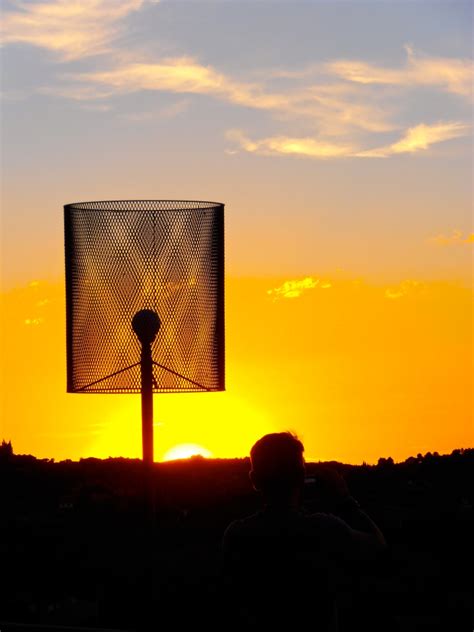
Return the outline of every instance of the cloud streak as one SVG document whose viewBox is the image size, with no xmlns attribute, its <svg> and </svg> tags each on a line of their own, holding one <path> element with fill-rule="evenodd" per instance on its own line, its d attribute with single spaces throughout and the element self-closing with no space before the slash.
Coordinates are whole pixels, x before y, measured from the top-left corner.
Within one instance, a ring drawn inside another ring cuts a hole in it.
<svg viewBox="0 0 474 632">
<path fill-rule="evenodd" d="M 381 90 L 379 86 L 416 87 L 431 87 L 463 97 L 472 95 L 472 60 L 429 56 L 421 54 L 406 46 L 407 60 L 402 68 L 391 68 L 356 60 L 341 60 L 312 64 L 303 69 L 269 71 L 253 81 L 239 80 L 190 56 L 181 56 L 147 60 L 142 53 L 120 50 L 117 39 L 123 34 L 125 18 L 145 6 L 149 0 L 50 0 L 29 4 L 17 3 L 18 10 L 5 12 L 3 22 L 3 44 L 23 43 L 54 51 L 62 63 L 93 55 L 103 54 L 92 72 L 63 73 L 57 85 L 38 88 L 40 93 L 81 102 L 85 108 L 105 112 L 111 109 L 108 101 L 116 96 L 148 91 L 182 95 L 182 99 L 168 109 L 117 115 L 134 122 L 178 116 L 190 107 L 189 95 L 200 95 L 214 98 L 237 107 L 258 110 L 285 124 L 285 131 L 256 139 L 239 129 L 228 130 L 225 137 L 235 145 L 226 152 L 232 154 L 240 150 L 252 154 L 320 159 L 361 158 L 385 158 L 390 156 L 423 152 L 435 144 L 467 135 L 470 126 L 460 121 L 420 122 L 405 129 L 393 121 L 396 108 L 393 91 Z M 378 146 L 370 140 L 373 135 L 388 132 L 400 133 L 398 140 Z M 269 89 L 276 77 L 284 83 L 277 90 Z M 294 121 L 299 129 L 290 130 Z"/>
<path fill-rule="evenodd" d="M 229 130 L 225 136 L 246 152 L 270 156 L 281 155 L 314 158 L 367 157 L 385 157 L 398 154 L 414 153 L 428 149 L 433 144 L 466 135 L 471 127 L 459 121 L 438 122 L 431 124 L 421 123 L 407 129 L 403 136 L 393 143 L 379 147 L 366 149 L 353 140 L 363 131 L 373 133 L 392 131 L 397 128 L 389 120 L 389 108 L 385 111 L 376 104 L 361 102 L 359 90 L 338 85 L 315 85 L 284 92 L 268 92 L 261 84 L 237 81 L 218 71 L 210 65 L 204 66 L 192 57 L 166 58 L 159 62 L 121 63 L 108 70 L 68 75 L 73 84 L 62 95 L 84 100 L 142 91 L 160 91 L 178 94 L 208 95 L 238 106 L 267 111 L 277 118 L 304 120 L 318 130 L 304 136 L 281 134 L 255 140 L 250 138 L 242 130 Z"/>
<path fill-rule="evenodd" d="M 374 149 L 363 150 L 351 144 L 336 143 L 307 137 L 293 138 L 280 136 L 266 138 L 258 140 L 252 140 L 239 130 L 229 130 L 226 134 L 227 139 L 233 141 L 240 149 L 250 153 L 265 155 L 296 156 L 318 159 L 331 158 L 370 157 L 383 158 L 398 154 L 414 153 L 429 149 L 431 145 L 466 135 L 470 129 L 468 125 L 458 122 L 448 122 L 431 125 L 421 124 L 407 130 L 399 140 L 389 145 Z M 229 153 L 236 153 L 232 149 Z"/>
<path fill-rule="evenodd" d="M 432 145 L 438 143 L 467 135 L 470 129 L 470 126 L 461 122 L 440 122 L 435 124 L 429 125 L 423 123 L 408 129 L 402 137 L 397 141 L 389 145 L 374 149 L 366 150 L 354 154 L 359 157 L 387 157 L 392 155 L 410 153 L 415 153 L 426 150 Z"/>
<path fill-rule="evenodd" d="M 274 301 L 285 298 L 290 299 L 298 298 L 309 290 L 314 289 L 318 287 L 322 289 L 327 289 L 333 286 L 329 281 L 322 282 L 318 279 L 315 279 L 311 277 L 305 277 L 304 279 L 296 280 L 290 280 L 285 282 L 280 286 L 273 289 L 267 290 L 267 294 L 272 297 Z"/>
<path fill-rule="evenodd" d="M 41 325 L 44 321 L 44 319 L 42 318 L 27 318 L 23 320 L 25 326 L 37 326 Z"/>
<path fill-rule="evenodd" d="M 65 75 L 64 79 L 70 83 L 49 91 L 65 97 L 81 100 L 108 97 L 142 91 L 158 91 L 182 94 L 209 95 L 237 106 L 266 111 L 280 118 L 308 120 L 327 134 L 339 134 L 351 129 L 379 132 L 392 130 L 394 125 L 389 122 L 387 111 L 373 104 L 357 100 L 360 89 L 356 87 L 332 85 L 315 85 L 284 91 L 269 91 L 263 83 L 238 81 L 208 65 L 204 65 L 192 57 L 179 57 L 163 59 L 157 62 L 143 61 L 126 61 L 125 56 L 120 63 L 106 70 Z"/>
<path fill-rule="evenodd" d="M 360 61 L 348 60 L 340 60 L 327 63 L 326 68 L 329 73 L 348 81 L 366 85 L 370 84 L 389 85 L 411 87 L 419 86 L 434 87 L 450 93 L 472 98 L 473 83 L 473 60 L 427 56 L 423 56 L 416 52 L 410 47 L 406 45 L 407 59 L 405 67 L 399 69 L 389 68 Z"/>
<path fill-rule="evenodd" d="M 421 282 L 414 280 L 403 280 L 398 286 L 385 289 L 385 298 L 393 300 L 399 299 L 407 295 L 424 290 L 425 286 Z"/>
<path fill-rule="evenodd" d="M 246 104 L 250 98 L 250 94 L 257 96 L 251 85 L 235 82 L 215 70 L 210 66 L 205 66 L 190 57 L 166 58 L 156 63 L 124 63 L 109 70 L 69 75 L 70 79 L 92 85 L 105 86 L 113 93 L 121 94 L 147 90 L 177 93 L 202 94 L 212 94 L 225 97 L 239 103 Z M 270 96 L 265 96 L 257 101 L 256 107 L 260 106 L 271 108 L 276 106 L 278 99 Z"/>
<path fill-rule="evenodd" d="M 338 144 L 306 137 L 300 138 L 293 138 L 281 136 L 262 139 L 257 141 L 253 141 L 247 137 L 244 133 L 239 130 L 229 130 L 226 134 L 227 139 L 234 142 L 242 149 L 247 152 L 265 155 L 276 155 L 295 156 L 317 158 L 330 158 L 347 156 L 352 155 L 353 149 L 350 145 Z"/>
<path fill-rule="evenodd" d="M 447 235 L 441 234 L 430 238 L 429 242 L 440 246 L 463 245 L 469 245 L 474 244 L 474 233 L 471 233 L 466 236 L 463 235 L 462 231 L 458 230 L 453 230 L 451 235 Z"/>
<path fill-rule="evenodd" d="M 18 3 L 19 10 L 3 12 L 2 44 L 27 44 L 49 50 L 57 54 L 62 61 L 68 61 L 110 51 L 110 45 L 122 32 L 120 22 L 132 12 L 141 8 L 144 0 L 52 0 L 48 2 L 32 3 Z"/>
</svg>

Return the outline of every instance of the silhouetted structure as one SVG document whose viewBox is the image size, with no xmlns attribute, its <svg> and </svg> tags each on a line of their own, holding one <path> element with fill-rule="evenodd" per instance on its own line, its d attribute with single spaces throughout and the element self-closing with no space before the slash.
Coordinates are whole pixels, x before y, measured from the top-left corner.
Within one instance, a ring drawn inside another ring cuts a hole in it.
<svg viewBox="0 0 474 632">
<path fill-rule="evenodd" d="M 224 204 L 202 201 L 130 200 L 74 203 L 64 206 L 65 228 L 67 328 L 67 391 L 77 393 L 99 392 L 107 393 L 142 392 L 144 460 L 153 461 L 152 392 L 215 391 L 224 390 Z"/>
<path fill-rule="evenodd" d="M 134 589 L 140 573 L 139 544 L 142 528 L 137 519 L 142 493 L 142 461 L 122 458 L 101 460 L 96 458 L 56 462 L 13 453 L 7 438 L 5 451 L 0 449 L 0 557 L 4 581 L 0 602 L 0 627 L 7 632 L 6 620 L 33 624 L 135 629 L 138 602 Z M 344 476 L 352 492 L 385 533 L 390 548 L 379 560 L 347 565 L 339 581 L 338 610 L 341 632 L 420 632 L 424 630 L 459 632 L 472 629 L 474 494 L 474 449 L 454 450 L 451 455 L 421 454 L 391 466 L 330 464 Z M 157 517 L 159 525 L 152 560 L 159 572 L 155 578 L 155 611 L 162 628 L 165 620 L 182 629 L 190 629 L 202 621 L 210 629 L 228 630 L 233 615 L 219 604 L 219 553 L 223 530 L 233 520 L 259 510 L 260 500 L 249 482 L 249 459 L 217 460 L 194 458 L 188 460 L 154 464 L 153 470 L 157 495 Z M 329 464 L 306 463 L 306 478 L 322 479 L 321 473 Z M 303 505 L 321 510 L 321 500 L 314 489 L 303 496 Z M 310 601 L 314 610 L 310 629 L 315 629 L 317 601 L 314 591 Z"/>
<path fill-rule="evenodd" d="M 88 202 L 69 204 L 64 207 L 65 231 L 67 333 L 67 391 L 74 393 L 117 393 L 140 392 L 142 403 L 143 489 L 142 577 L 140 591 L 144 601 L 139 609 L 140 629 L 147 629 L 152 615 L 153 566 L 152 562 L 155 503 L 152 480 L 153 450 L 153 392 L 208 391 L 224 391 L 224 205 L 219 203 L 198 201 L 135 200 Z"/>
</svg>

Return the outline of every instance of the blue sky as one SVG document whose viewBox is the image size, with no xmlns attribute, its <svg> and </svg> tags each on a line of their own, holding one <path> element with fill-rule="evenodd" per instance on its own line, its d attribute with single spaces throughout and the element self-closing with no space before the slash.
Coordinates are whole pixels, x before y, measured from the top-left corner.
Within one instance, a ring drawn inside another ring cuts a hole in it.
<svg viewBox="0 0 474 632">
<path fill-rule="evenodd" d="M 58 276 L 61 272 L 61 206 L 72 200 L 127 197 L 174 197 L 219 199 L 227 202 L 234 245 L 247 235 L 249 248 L 231 247 L 229 265 L 234 274 L 305 273 L 315 266 L 327 269 L 349 266 L 357 274 L 373 274 L 376 269 L 437 275 L 466 277 L 467 248 L 435 249 L 436 237 L 459 245 L 469 240 L 471 200 L 472 4 L 459 2 L 160 2 L 141 0 L 85 0 L 81 2 L 53 0 L 37 2 L 6 1 L 3 12 L 3 87 L 4 281 L 9 285 L 36 276 Z M 35 269 L 24 258 L 14 259 L 22 244 L 36 256 Z M 269 245 L 263 261 L 258 244 L 264 239 Z"/>
</svg>

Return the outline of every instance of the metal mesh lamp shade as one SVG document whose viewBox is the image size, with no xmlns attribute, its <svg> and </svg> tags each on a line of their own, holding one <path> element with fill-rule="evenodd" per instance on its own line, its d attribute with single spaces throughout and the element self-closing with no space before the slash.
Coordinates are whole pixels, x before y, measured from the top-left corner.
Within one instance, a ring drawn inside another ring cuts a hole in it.
<svg viewBox="0 0 474 632">
<path fill-rule="evenodd" d="M 141 393 L 142 411 L 143 460 L 149 464 L 153 462 L 153 392 L 224 391 L 224 205 L 219 203 L 197 201 L 139 200 L 73 203 L 64 207 L 65 229 L 67 345 L 67 391 L 73 393 Z"/>
<path fill-rule="evenodd" d="M 149 347 L 153 366 L 151 377 L 153 392 L 216 391 L 224 389 L 224 205 L 212 202 L 141 200 L 73 203 L 64 206 L 65 228 L 67 326 L 67 391 L 73 393 L 129 393 L 142 391 L 141 355 L 145 346 Z"/>
</svg>

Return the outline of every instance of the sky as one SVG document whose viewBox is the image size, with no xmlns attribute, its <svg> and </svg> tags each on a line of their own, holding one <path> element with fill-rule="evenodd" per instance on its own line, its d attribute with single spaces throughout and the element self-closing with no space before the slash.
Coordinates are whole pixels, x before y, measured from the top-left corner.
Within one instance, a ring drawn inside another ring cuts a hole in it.
<svg viewBox="0 0 474 632">
<path fill-rule="evenodd" d="M 473 95 L 472 2 L 431 2 L 326 2 L 98 0 L 5 1 L 2 5 L 2 225 L 2 416 L 0 437 L 12 441 L 14 450 L 47 459 L 141 455 L 140 397 L 66 394 L 63 204 L 104 199 L 205 199 L 226 204 L 226 393 L 155 395 L 155 459 L 196 452 L 217 457 L 246 456 L 254 442 L 265 433 L 291 429 L 304 441 L 307 459 L 375 463 L 380 456 L 401 460 L 419 452 L 445 452 L 474 445 L 472 345 L 472 109 Z"/>
</svg>

